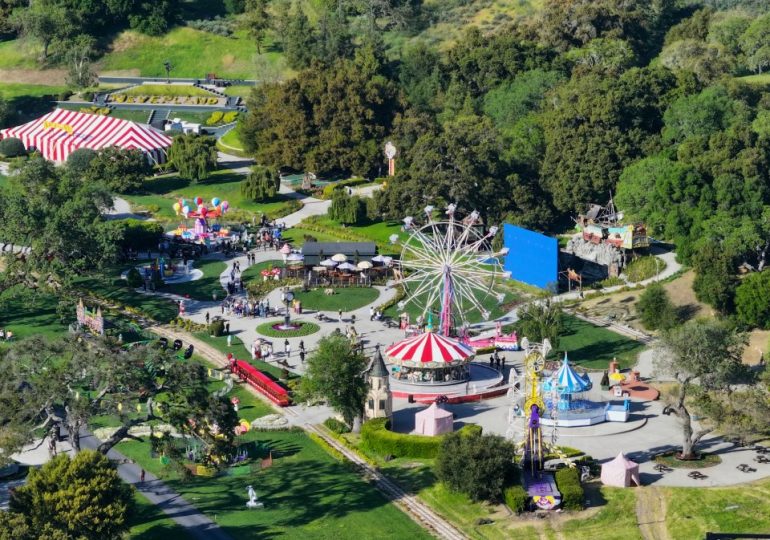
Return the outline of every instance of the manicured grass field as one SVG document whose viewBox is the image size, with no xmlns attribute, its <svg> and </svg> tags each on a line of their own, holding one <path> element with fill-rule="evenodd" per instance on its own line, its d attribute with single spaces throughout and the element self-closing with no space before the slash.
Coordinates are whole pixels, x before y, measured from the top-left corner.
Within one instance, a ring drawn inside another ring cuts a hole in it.
<svg viewBox="0 0 770 540">
<path fill-rule="evenodd" d="M 403 223 L 397 222 L 383 221 L 381 222 L 370 223 L 366 225 L 353 225 L 345 226 L 344 231 L 361 236 L 381 244 L 389 244 L 389 237 L 394 234 L 398 235 L 402 238 L 406 238 L 401 229 Z M 342 225 L 327 216 L 314 217 L 312 222 L 325 228 L 342 229 Z"/>
<path fill-rule="evenodd" d="M 187 533 L 184 528 L 177 524 L 170 518 L 157 506 L 152 503 L 140 493 L 135 492 L 135 499 L 137 504 L 136 513 L 131 520 L 131 526 L 128 537 L 132 540 L 187 540 L 192 538 Z"/>
<path fill-rule="evenodd" d="M 564 315 L 564 329 L 554 353 L 559 359 L 563 355 L 563 351 L 567 351 L 570 362 L 587 368 L 598 369 L 606 369 L 610 360 L 617 358 L 621 368 L 628 368 L 633 366 L 639 353 L 645 348 L 643 344 L 620 335 L 605 328 L 598 327 L 569 315 Z"/>
<path fill-rule="evenodd" d="M 763 73 L 757 74 L 744 76 L 740 77 L 735 77 L 736 81 L 752 85 L 761 86 L 766 86 L 770 85 L 770 73 Z"/>
<path fill-rule="evenodd" d="M 224 93 L 230 96 L 239 96 L 245 98 L 251 95 L 252 90 L 256 87 L 253 86 L 234 86 L 226 87 Z"/>
<path fill-rule="evenodd" d="M 491 294 L 482 299 L 480 302 L 483 307 L 490 312 L 490 320 L 493 320 L 506 314 L 514 302 L 516 302 L 521 299 L 522 295 L 517 292 L 509 290 L 503 290 L 504 298 L 503 303 L 499 304 L 495 295 Z M 415 301 L 409 301 L 407 295 L 406 302 L 407 302 L 403 309 L 399 309 L 397 304 L 386 309 L 383 313 L 387 317 L 398 318 L 400 313 L 405 312 L 409 314 L 413 323 L 421 313 L 420 308 L 422 303 L 426 301 L 427 293 L 419 295 Z M 465 316 L 471 324 L 483 321 L 482 313 L 475 308 L 467 309 Z M 440 309 L 440 300 L 438 297 L 434 306 L 435 313 L 438 313 Z M 433 320 L 435 326 L 439 323 L 438 318 L 435 314 Z"/>
<path fill-rule="evenodd" d="M 162 292 L 168 292 L 197 300 L 208 301 L 212 300 L 215 293 L 221 300 L 225 295 L 225 291 L 221 285 L 220 280 L 220 275 L 227 269 L 227 264 L 221 260 L 215 259 L 199 259 L 194 262 L 194 267 L 203 271 L 203 277 L 198 280 L 182 283 L 169 285 L 164 288 Z"/>
<path fill-rule="evenodd" d="M 169 84 L 143 84 L 128 89 L 120 93 L 135 96 L 139 95 L 156 96 L 192 96 L 213 97 L 213 94 L 205 90 L 191 85 Z"/>
<path fill-rule="evenodd" d="M 335 295 L 325 295 L 323 287 L 306 292 L 296 291 L 296 298 L 302 302 L 303 309 L 326 311 L 332 311 L 336 312 L 341 309 L 345 312 L 353 311 L 363 307 L 376 301 L 379 296 L 379 292 L 376 288 L 370 287 L 349 287 L 345 288 L 335 288 Z"/>
<path fill-rule="evenodd" d="M 180 197 L 189 200 L 199 196 L 209 203 L 215 197 L 228 202 L 232 211 L 244 211 L 259 215 L 264 212 L 270 217 L 284 215 L 292 209 L 293 200 L 279 195 L 272 202 L 258 203 L 243 196 L 240 190 L 240 184 L 245 176 L 226 170 L 220 170 L 214 172 L 207 180 L 194 184 L 175 175 L 170 175 L 146 180 L 144 187 L 145 195 L 129 195 L 125 197 L 133 206 L 140 206 L 144 207 L 157 206 L 159 211 L 153 213 L 155 217 L 161 220 L 172 221 L 178 219 L 173 210 L 173 205 Z"/>
<path fill-rule="evenodd" d="M 115 50 L 104 57 L 99 64 L 99 71 L 124 70 L 138 69 L 141 76 L 156 77 L 166 77 L 163 62 L 168 59 L 173 66 L 171 77 L 184 77 L 205 78 L 206 73 L 214 72 L 221 77 L 248 79 L 258 78 L 253 60 L 256 54 L 256 44 L 242 31 L 236 32 L 233 37 L 225 37 L 187 27 L 177 27 L 161 37 L 146 36 L 134 31 L 126 31 L 119 35 L 113 44 Z M 273 49 L 270 36 L 262 46 L 263 56 L 271 63 L 275 63 L 281 54 Z"/>
<path fill-rule="evenodd" d="M 312 334 L 320 330 L 320 325 L 307 321 L 303 321 L 296 319 L 292 319 L 292 322 L 300 325 L 299 328 L 291 330 L 277 330 L 272 327 L 279 321 L 272 321 L 263 323 L 257 326 L 256 330 L 259 334 L 277 339 L 304 337 Z"/>
<path fill-rule="evenodd" d="M 167 478 L 169 485 L 199 509 L 217 521 L 235 540 L 260 538 L 283 539 L 355 539 L 430 538 L 423 530 L 344 464 L 334 459 L 302 432 L 248 432 L 243 440 L 254 440 L 267 444 L 272 452 L 274 463 L 272 467 L 246 476 L 223 476 L 215 478 L 197 478 L 181 483 L 156 460 L 149 457 L 148 444 L 131 441 L 121 443 L 117 449 L 134 459 L 147 470 Z M 253 484 L 265 508 L 258 511 L 245 511 L 246 492 L 245 486 Z"/>
<path fill-rule="evenodd" d="M 64 336 L 67 332 L 67 326 L 61 323 L 57 314 L 58 297 L 47 293 L 25 289 L 20 286 L 16 286 L 0 294 L 0 328 L 12 331 L 18 340 L 31 336 L 41 336 L 51 338 Z"/>
<path fill-rule="evenodd" d="M 113 109 L 109 116 L 113 117 L 118 118 L 135 122 L 142 123 L 147 123 L 150 114 L 149 110 L 118 109 Z"/>
<path fill-rule="evenodd" d="M 216 109 L 212 109 L 211 111 L 198 112 L 190 111 L 171 111 L 168 117 L 169 119 L 178 118 L 189 122 L 198 123 L 205 125 L 209 125 L 205 123 Z M 216 125 L 222 124 L 221 120 Z M 220 112 L 228 112 L 224 110 Z"/>
<path fill-rule="evenodd" d="M 293 227 L 283 232 L 283 238 L 294 246 L 302 246 L 305 242 L 304 236 L 310 236 L 315 238 L 319 242 L 333 242 L 344 241 L 340 237 L 325 233 L 321 233 L 305 229 L 301 227 Z"/>
<path fill-rule="evenodd" d="M 249 363 L 258 369 L 278 379 L 282 376 L 282 368 L 273 364 L 269 364 L 260 360 L 252 360 L 250 352 L 247 347 L 237 335 L 233 335 L 231 347 L 227 348 L 226 336 L 212 337 L 206 332 L 194 333 L 195 337 L 208 344 L 220 351 L 224 357 L 231 352 L 238 359 L 247 359 Z M 297 376 L 290 372 L 290 379 Z M 261 319 L 255 319 L 256 322 Z"/>
<path fill-rule="evenodd" d="M 26 96 L 36 97 L 51 96 L 56 96 L 67 89 L 63 86 L 52 86 L 32 84 L 12 83 L 2 83 L 0 86 L 0 97 L 6 100 L 12 100 L 19 97 Z M 2 51 L 5 44 L 0 44 L 0 52 Z"/>
<path fill-rule="evenodd" d="M 220 145 L 227 151 L 234 151 L 241 154 L 235 154 L 238 155 L 245 153 L 245 150 L 242 144 L 238 135 L 237 127 L 230 130 L 222 136 L 219 140 Z"/>
<path fill-rule="evenodd" d="M 242 271 L 241 276 L 244 284 L 253 279 L 262 280 L 261 271 L 267 269 L 279 267 L 283 267 L 283 261 L 279 259 L 275 259 L 257 263 L 250 266 Z"/>
<path fill-rule="evenodd" d="M 666 488 L 667 511 L 666 516 L 666 525 L 671 538 L 675 540 L 688 540 L 694 538 L 705 538 L 705 532 L 724 532 L 739 533 L 760 532 L 765 533 L 770 530 L 770 481 L 766 480 L 746 485 L 724 488 L 691 489 L 685 488 Z"/>
<path fill-rule="evenodd" d="M 126 306 L 138 309 L 160 322 L 167 322 L 178 316 L 178 305 L 170 300 L 159 296 L 148 294 L 142 294 L 127 286 L 126 282 L 119 276 L 126 267 L 112 267 L 107 269 L 101 275 L 86 276 L 75 279 L 72 285 L 77 289 L 93 293 L 98 297 L 113 301 Z"/>
<path fill-rule="evenodd" d="M 0 69 L 29 69 L 36 70 L 41 68 L 37 60 L 42 51 L 42 47 L 35 43 L 25 42 L 21 40 L 9 40 L 0 42 Z"/>
</svg>

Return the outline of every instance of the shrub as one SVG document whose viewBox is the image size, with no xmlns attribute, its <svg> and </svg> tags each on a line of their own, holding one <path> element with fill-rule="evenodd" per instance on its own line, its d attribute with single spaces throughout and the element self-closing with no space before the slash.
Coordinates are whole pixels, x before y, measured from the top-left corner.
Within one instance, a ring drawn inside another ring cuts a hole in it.
<svg viewBox="0 0 770 540">
<path fill-rule="evenodd" d="M 223 320 L 218 319 L 213 321 L 209 325 L 209 334 L 212 336 L 219 337 L 224 335 L 225 328 L 225 324 Z"/>
<path fill-rule="evenodd" d="M 0 140 L 0 155 L 6 158 L 21 156 L 26 154 L 26 149 L 23 143 L 20 139 L 12 137 Z"/>
<path fill-rule="evenodd" d="M 210 126 L 216 125 L 216 124 L 220 123 L 223 117 L 223 112 L 221 111 L 214 111 L 206 121 L 206 124 Z"/>
<path fill-rule="evenodd" d="M 666 266 L 665 261 L 661 260 L 654 256 L 647 256 L 635 259 L 627 266 L 624 272 L 630 281 L 634 283 L 648 279 L 656 275 L 656 273 L 664 270 Z"/>
<path fill-rule="evenodd" d="M 515 451 L 513 444 L 499 435 L 482 435 L 475 433 L 465 433 L 461 432 L 448 434 L 443 438 L 436 461 L 436 476 L 451 489 L 466 494 L 474 501 L 484 500 L 497 501 L 502 499 L 504 486 L 510 485 L 516 469 L 511 457 Z"/>
<path fill-rule="evenodd" d="M 332 417 L 325 419 L 324 424 L 328 429 L 334 433 L 338 434 L 347 433 L 351 431 L 349 427 L 343 422 L 335 418 Z"/>
<path fill-rule="evenodd" d="M 504 500 L 506 505 L 512 512 L 521 513 L 526 510 L 529 496 L 525 489 L 519 485 L 516 485 L 505 488 L 504 492 Z"/>
<path fill-rule="evenodd" d="M 557 487 L 562 497 L 562 507 L 568 510 L 582 510 L 584 506 L 584 490 L 580 482 L 579 476 L 577 468 L 566 468 L 556 471 L 555 476 Z"/>
<path fill-rule="evenodd" d="M 136 288 L 141 287 L 144 282 L 144 280 L 141 275 L 139 271 L 135 268 L 131 268 L 127 274 L 127 283 L 130 288 Z"/>
<path fill-rule="evenodd" d="M 389 431 L 389 420 L 385 418 L 375 418 L 364 423 L 361 430 L 361 439 L 365 446 L 377 454 L 384 456 L 391 455 L 397 457 L 425 458 L 429 459 L 437 457 L 442 437 L 428 437 L 416 435 L 402 434 Z"/>
<path fill-rule="evenodd" d="M 670 300 L 667 292 L 660 283 L 655 282 L 649 285 L 646 289 L 640 296 L 636 306 L 636 310 L 643 325 L 648 329 L 653 330 L 657 329 L 666 330 L 675 326 L 679 323 L 676 309 Z"/>
<path fill-rule="evenodd" d="M 227 124 L 230 123 L 234 122 L 238 117 L 239 113 L 238 111 L 229 111 L 223 115 L 222 121 Z"/>
<path fill-rule="evenodd" d="M 112 100 L 118 103 L 123 103 L 126 99 L 126 95 L 124 94 L 115 94 L 112 96 Z"/>
<path fill-rule="evenodd" d="M 83 100 L 86 101 L 93 101 L 94 97 L 94 92 L 90 91 L 86 91 L 81 94 Z"/>
</svg>

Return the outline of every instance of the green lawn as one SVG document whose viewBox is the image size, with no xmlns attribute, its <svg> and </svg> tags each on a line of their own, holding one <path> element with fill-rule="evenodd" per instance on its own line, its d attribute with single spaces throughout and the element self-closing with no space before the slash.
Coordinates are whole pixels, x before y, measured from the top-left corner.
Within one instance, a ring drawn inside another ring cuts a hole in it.
<svg viewBox="0 0 770 540">
<path fill-rule="evenodd" d="M 40 97 L 47 96 L 56 96 L 67 89 L 63 86 L 52 86 L 32 84 L 12 83 L 2 83 L 0 86 L 0 97 L 9 101 L 22 96 Z M 0 53 L 2 50 L 4 44 L 0 44 Z"/>
<path fill-rule="evenodd" d="M 555 351 L 554 355 L 559 358 L 563 355 L 563 351 L 567 351 L 570 362 L 592 369 L 606 369 L 610 360 L 617 358 L 621 368 L 628 368 L 633 366 L 639 353 L 645 348 L 643 344 L 620 335 L 605 328 L 598 327 L 569 315 L 564 315 L 564 328 Z"/>
<path fill-rule="evenodd" d="M 332 234 L 322 233 L 305 229 L 301 227 L 293 227 L 283 232 L 283 238 L 294 246 L 302 246 L 305 242 L 304 237 L 309 236 L 313 237 L 320 242 L 335 242 L 344 241 L 343 239 Z"/>
<path fill-rule="evenodd" d="M 164 287 L 163 292 L 167 292 L 190 298 L 197 300 L 208 301 L 212 300 L 215 293 L 221 300 L 225 295 L 225 291 L 221 285 L 220 276 L 227 268 L 227 264 L 221 260 L 215 259 L 199 259 L 194 262 L 194 267 L 203 271 L 203 277 L 198 280 L 177 284 L 172 284 Z"/>
<path fill-rule="evenodd" d="M 191 85 L 169 84 L 143 84 L 128 89 L 120 93 L 135 96 L 139 95 L 156 96 L 193 96 L 212 97 L 215 95 L 205 90 Z"/>
<path fill-rule="evenodd" d="M 252 86 L 240 86 L 236 85 L 234 86 L 230 86 L 225 88 L 225 94 L 231 96 L 239 96 L 245 98 L 250 96 L 252 91 L 256 87 Z"/>
<path fill-rule="evenodd" d="M 228 150 L 233 151 L 238 155 L 245 153 L 245 150 L 239 138 L 238 133 L 237 127 L 230 130 L 223 135 L 218 141 L 220 145 L 224 150 Z"/>
<path fill-rule="evenodd" d="M 109 116 L 113 117 L 118 118 L 135 122 L 142 123 L 147 123 L 149 118 L 150 110 L 117 109 L 113 109 Z"/>
<path fill-rule="evenodd" d="M 0 42 L 0 69 L 26 69 L 39 70 L 40 66 L 37 59 L 42 51 L 42 47 L 32 43 L 19 40 L 9 40 Z"/>
<path fill-rule="evenodd" d="M 502 304 L 498 303 L 497 297 L 493 294 L 488 295 L 480 300 L 481 305 L 491 314 L 489 320 L 493 320 L 506 314 L 512 307 L 514 303 L 520 301 L 523 295 L 519 292 L 500 285 L 500 290 L 504 295 L 504 299 Z M 399 309 L 397 304 L 386 309 L 383 313 L 387 317 L 398 318 L 400 313 L 405 312 L 409 314 L 412 322 L 422 313 L 420 307 L 427 299 L 428 293 L 424 293 L 417 296 L 414 301 L 410 301 L 408 295 L 405 300 L 406 304 L 403 309 Z M 464 315 L 471 324 L 483 321 L 482 313 L 477 308 L 469 308 Z M 435 313 L 440 312 L 440 294 L 433 307 Z M 435 327 L 439 322 L 438 317 L 434 315 L 433 322 Z"/>
<path fill-rule="evenodd" d="M 725 488 L 690 489 L 684 488 L 666 488 L 667 509 L 666 516 L 666 525 L 673 540 L 688 540 L 694 538 L 704 538 L 706 532 L 727 532 L 736 533 L 765 532 L 770 531 L 770 482 L 766 480 L 747 485 Z"/>
<path fill-rule="evenodd" d="M 275 259 L 257 263 L 250 266 L 241 272 L 241 277 L 244 283 L 244 284 L 253 279 L 262 280 L 261 271 L 267 269 L 284 266 L 282 259 Z"/>
<path fill-rule="evenodd" d="M 166 478 L 171 488 L 177 490 L 200 510 L 213 518 L 236 540 L 260 538 L 283 539 L 354 539 L 431 538 L 418 525 L 380 495 L 378 491 L 344 464 L 334 459 L 302 432 L 249 432 L 242 439 L 258 441 L 268 445 L 273 454 L 274 464 L 271 468 L 244 476 L 222 476 L 215 479 L 197 478 L 187 482 L 180 482 L 155 459 L 149 457 L 149 444 L 132 441 L 120 443 L 117 449 L 138 462 L 147 470 Z M 254 485 L 260 499 L 266 507 L 258 511 L 245 511 L 246 489 L 247 484 Z"/>
<path fill-rule="evenodd" d="M 361 236 L 381 244 L 390 244 L 389 238 L 392 234 L 396 234 L 405 239 L 405 236 L 401 230 L 403 223 L 392 221 L 383 221 L 357 226 L 345 226 L 345 231 L 354 234 Z M 339 229 L 343 226 L 327 216 L 320 216 L 310 219 L 311 223 L 327 228 Z"/>
<path fill-rule="evenodd" d="M 168 117 L 170 119 L 179 118 L 188 122 L 199 123 L 203 125 L 209 125 L 205 123 L 216 109 L 212 109 L 211 111 L 198 112 L 190 111 L 171 111 Z M 221 121 L 214 125 L 220 125 L 224 122 Z M 224 110 L 220 112 L 229 112 Z"/>
<path fill-rule="evenodd" d="M 159 209 L 153 213 L 156 218 L 167 221 L 173 221 L 179 219 L 174 215 L 173 204 L 181 197 L 189 201 L 199 196 L 209 203 L 215 197 L 228 202 L 232 211 L 240 211 L 258 215 L 265 213 L 271 217 L 283 216 L 290 212 L 296 204 L 292 199 L 279 195 L 271 202 L 258 203 L 245 197 L 241 194 L 240 187 L 243 175 L 227 170 L 214 171 L 209 178 L 199 183 L 194 184 L 187 180 L 182 179 L 177 175 L 171 175 L 149 179 L 145 182 L 144 187 L 145 195 L 128 195 L 124 197 L 133 205 L 146 208 L 155 206 Z"/>
<path fill-rule="evenodd" d="M 749 75 L 740 77 L 735 77 L 736 81 L 752 85 L 762 86 L 766 86 L 770 85 L 770 73 L 764 73 L 760 74 Z"/>
<path fill-rule="evenodd" d="M 601 487 L 600 495 L 596 495 L 591 498 L 603 499 L 599 512 L 588 518 L 577 517 L 568 521 L 561 527 L 562 537 L 572 540 L 593 540 L 599 538 L 603 540 L 642 540 L 638 530 L 635 507 L 636 503 L 636 493 L 631 489 Z M 695 535 L 688 538 L 696 538 Z"/>
<path fill-rule="evenodd" d="M 116 266 L 106 269 L 101 275 L 84 276 L 74 280 L 73 285 L 76 289 L 94 293 L 98 297 L 114 301 L 120 304 L 140 310 L 159 322 L 167 322 L 178 316 L 178 305 L 170 300 L 159 296 L 140 293 L 127 286 L 126 282 L 119 277 L 125 267 Z"/>
<path fill-rule="evenodd" d="M 67 326 L 61 323 L 57 314 L 58 297 L 47 293 L 25 289 L 20 286 L 16 286 L 0 294 L 0 328 L 12 331 L 15 336 L 20 339 L 31 336 L 60 337 L 67 333 Z"/>
<path fill-rule="evenodd" d="M 258 369 L 278 379 L 282 376 L 282 368 L 273 364 L 269 364 L 260 360 L 252 360 L 250 352 L 247 347 L 238 336 L 234 334 L 231 341 L 232 345 L 228 349 L 227 345 L 226 336 L 212 337 L 206 332 L 199 332 L 194 334 L 195 337 L 208 344 L 220 351 L 224 358 L 231 351 L 237 359 L 247 359 L 249 363 Z M 290 372 L 290 379 L 297 376 Z M 255 323 L 259 321 L 259 319 L 255 319 Z"/>
<path fill-rule="evenodd" d="M 324 294 L 324 289 L 320 288 L 306 292 L 296 291 L 296 298 L 302 302 L 303 309 L 336 312 L 341 309 L 345 312 L 353 311 L 363 307 L 376 301 L 379 296 L 379 292 L 376 288 L 370 287 L 350 287 L 346 288 L 335 288 L 335 295 L 328 295 Z"/>
<path fill-rule="evenodd" d="M 136 511 L 130 522 L 131 526 L 128 537 L 132 540 L 187 540 L 191 538 L 183 527 L 177 524 L 170 518 L 157 506 L 149 501 L 145 496 L 135 491 Z"/>
<path fill-rule="evenodd" d="M 117 70 L 138 70 L 140 76 L 157 77 L 166 77 L 163 62 L 169 60 L 173 66 L 171 77 L 192 77 L 204 79 L 207 73 L 215 73 L 221 77 L 248 79 L 258 78 L 254 61 L 256 54 L 256 44 L 242 31 L 236 32 L 233 37 L 225 37 L 187 27 L 177 27 L 161 37 L 151 37 L 132 31 L 127 31 L 120 34 L 113 43 L 114 51 L 106 55 L 99 64 L 98 72 Z M 271 38 L 269 37 L 262 46 L 263 56 L 270 64 L 275 64 L 281 54 L 273 48 Z"/>
</svg>

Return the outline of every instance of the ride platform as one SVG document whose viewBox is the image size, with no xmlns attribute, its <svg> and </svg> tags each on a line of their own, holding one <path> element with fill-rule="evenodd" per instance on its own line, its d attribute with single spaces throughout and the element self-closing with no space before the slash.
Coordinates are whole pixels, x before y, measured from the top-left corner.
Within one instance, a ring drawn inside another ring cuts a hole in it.
<svg viewBox="0 0 770 540">
<path fill-rule="evenodd" d="M 466 381 L 440 384 L 410 382 L 390 377 L 390 389 L 393 397 L 400 399 L 410 399 L 416 402 L 429 404 L 433 402 L 440 396 L 446 396 L 449 403 L 460 403 L 477 401 L 505 394 L 508 389 L 508 385 L 504 383 L 504 374 L 492 367 L 478 363 L 470 363 L 470 380 Z"/>
</svg>

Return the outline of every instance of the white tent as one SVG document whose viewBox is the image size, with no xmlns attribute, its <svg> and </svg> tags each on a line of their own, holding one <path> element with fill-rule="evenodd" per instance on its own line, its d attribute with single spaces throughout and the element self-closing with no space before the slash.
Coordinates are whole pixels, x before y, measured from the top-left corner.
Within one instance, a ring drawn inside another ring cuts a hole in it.
<svg viewBox="0 0 770 540">
<path fill-rule="evenodd" d="M 625 457 L 622 451 L 615 459 L 602 465 L 601 474 L 601 482 L 605 485 L 620 487 L 629 487 L 633 483 L 637 486 L 641 486 L 639 475 L 639 465 Z"/>
<path fill-rule="evenodd" d="M 453 431 L 453 414 L 450 412 L 438 407 L 435 401 L 427 408 L 419 412 L 415 416 L 415 422 L 416 428 L 415 430 L 417 434 L 433 436 Z"/>
</svg>

